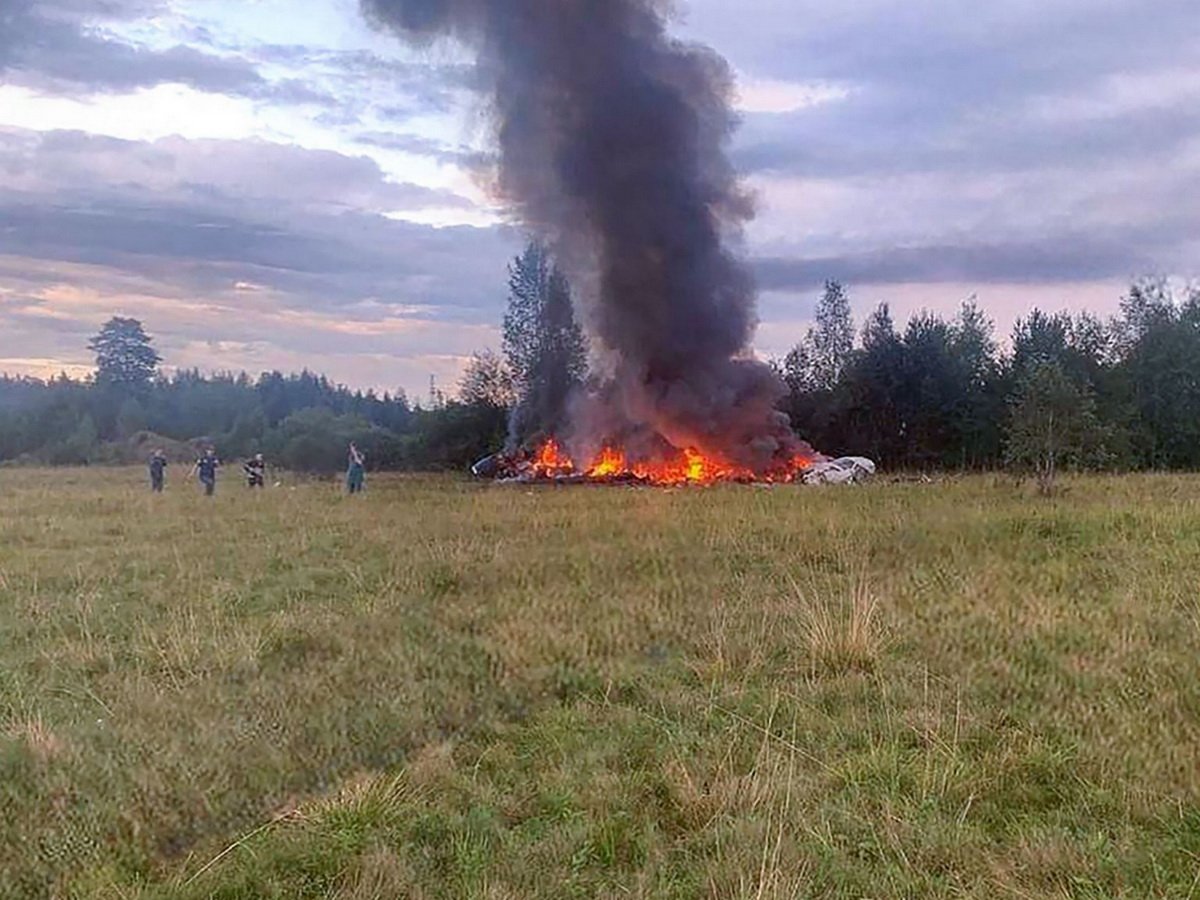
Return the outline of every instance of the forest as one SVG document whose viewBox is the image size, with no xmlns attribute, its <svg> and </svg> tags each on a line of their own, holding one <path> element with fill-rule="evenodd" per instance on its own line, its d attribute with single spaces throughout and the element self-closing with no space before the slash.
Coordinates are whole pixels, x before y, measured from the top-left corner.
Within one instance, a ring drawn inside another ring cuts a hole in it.
<svg viewBox="0 0 1200 900">
<path fill-rule="evenodd" d="M 979 305 L 969 300 L 952 319 L 922 311 L 899 326 L 884 303 L 857 325 L 846 286 L 831 280 L 817 302 L 813 324 L 784 358 L 772 361 L 785 387 L 779 403 L 798 433 L 823 453 L 868 455 L 889 470 L 981 470 L 1009 468 L 1052 479 L 1056 470 L 1200 469 L 1200 290 L 1149 277 L 1132 283 L 1113 318 L 1034 310 L 1019 320 L 1005 342 Z M 183 460 L 209 444 L 227 459 L 263 452 L 274 465 L 300 472 L 329 472 L 341 467 L 350 440 L 364 449 L 373 469 L 459 469 L 506 444 L 536 441 L 562 425 L 572 393 L 588 385 L 586 340 L 573 312 L 569 284 L 545 249 L 532 243 L 510 266 L 502 348 L 474 354 L 455 392 L 414 403 L 403 395 L 348 389 L 316 373 L 204 373 L 194 370 L 165 371 L 152 339 L 138 320 L 114 317 L 91 342 L 97 369 L 90 379 L 0 377 L 0 464 L 79 465 L 137 463 L 157 446 Z"/>
</svg>

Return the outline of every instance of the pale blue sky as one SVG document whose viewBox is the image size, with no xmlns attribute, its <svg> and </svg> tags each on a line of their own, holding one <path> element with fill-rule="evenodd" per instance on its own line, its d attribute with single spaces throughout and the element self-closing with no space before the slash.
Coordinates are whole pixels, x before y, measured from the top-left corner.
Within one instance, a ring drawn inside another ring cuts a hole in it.
<svg viewBox="0 0 1200 900">
<path fill-rule="evenodd" d="M 486 190 L 487 109 L 471 89 L 470 57 L 452 46 L 416 53 L 367 28 L 352 0 L 0 0 L 0 372 L 85 371 L 87 337 L 113 313 L 141 317 L 170 365 L 219 369 L 315 368 L 351 385 L 425 391 L 430 373 L 450 387 L 470 351 L 497 343 L 507 260 L 521 240 Z M 900 317 L 923 306 L 949 312 L 974 293 L 1004 331 L 1031 306 L 1112 311 L 1128 278 L 1154 272 L 1185 278 L 1196 273 L 1200 236 L 1200 21 L 1190 0 L 998 0 L 985 6 L 943 0 L 738 0 L 683 0 L 675 29 L 726 54 L 739 72 L 743 125 L 731 153 L 760 200 L 748 247 L 763 290 L 758 350 L 777 355 L 803 332 L 821 279 L 846 279 L 860 313 L 886 298 Z"/>
</svg>

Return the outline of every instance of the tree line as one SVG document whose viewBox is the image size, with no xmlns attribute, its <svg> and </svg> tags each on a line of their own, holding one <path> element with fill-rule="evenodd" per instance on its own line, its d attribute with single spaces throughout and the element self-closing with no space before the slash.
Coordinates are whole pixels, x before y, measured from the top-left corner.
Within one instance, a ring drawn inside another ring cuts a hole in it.
<svg viewBox="0 0 1200 900">
<path fill-rule="evenodd" d="M 789 389 L 784 405 L 798 431 L 819 447 L 870 455 L 889 468 L 942 469 L 1020 468 L 1051 481 L 1057 469 L 1200 469 L 1200 289 L 1174 290 L 1164 278 L 1136 281 L 1121 301 L 1118 314 L 1106 321 L 1090 314 L 1049 313 L 1036 309 L 1016 323 L 1006 350 L 997 345 L 992 322 L 969 300 L 952 320 L 921 311 L 898 330 L 885 303 L 873 311 L 856 335 L 845 287 L 833 281 L 825 287 L 811 330 L 778 365 Z"/>
<path fill-rule="evenodd" d="M 409 402 L 403 392 L 353 391 L 309 371 L 287 375 L 274 371 L 252 378 L 246 373 L 203 374 L 194 369 L 165 374 L 152 339 L 138 319 L 112 318 L 89 343 L 97 364 L 94 375 L 83 380 L 61 376 L 48 380 L 0 375 L 0 462 L 57 465 L 119 464 L 144 461 L 154 449 L 162 447 L 172 459 L 184 460 L 213 445 L 224 458 L 245 458 L 261 451 L 273 465 L 300 472 L 333 472 L 345 466 L 347 444 L 354 441 L 374 469 L 460 470 L 496 449 L 548 433 L 563 416 L 571 390 L 584 380 L 587 346 L 574 318 L 568 281 L 541 245 L 532 244 L 510 264 L 508 305 L 503 325 L 504 357 L 487 351 L 474 356 L 455 397 L 431 396 L 425 404 Z"/>
<path fill-rule="evenodd" d="M 377 468 L 429 468 L 452 463 L 484 450 L 503 435 L 506 419 L 502 411 L 433 402 L 426 409 L 410 404 L 402 392 L 352 391 L 310 371 L 288 375 L 271 371 L 253 379 L 244 373 L 205 374 L 185 369 L 166 376 L 159 369 L 160 360 L 140 321 L 114 317 L 91 342 L 97 365 L 95 375 L 87 380 L 0 377 L 0 462 L 73 465 L 138 462 L 160 446 L 174 459 L 194 458 L 205 447 L 214 446 L 223 457 L 240 458 L 262 451 L 273 464 L 296 471 L 326 472 L 345 467 L 346 447 L 353 440 Z"/>
<path fill-rule="evenodd" d="M 1032 472 L 1047 486 L 1061 469 L 1200 469 L 1200 289 L 1175 290 L 1163 278 L 1135 281 L 1111 319 L 1034 310 L 1016 323 L 1006 347 L 1000 345 L 993 324 L 973 300 L 950 318 L 921 311 L 899 328 L 882 303 L 858 326 L 844 285 L 829 281 L 817 304 L 812 327 L 784 358 L 773 362 L 787 388 L 780 405 L 800 434 L 825 453 L 868 455 L 887 468 L 917 470 L 1011 469 Z M 574 315 L 569 284 L 544 247 L 532 243 L 510 265 L 502 348 L 475 353 L 453 398 L 434 397 L 425 405 L 411 404 L 402 392 L 353 391 L 312 373 L 204 374 L 191 369 L 164 375 L 151 339 L 137 320 L 113 318 L 89 345 L 96 355 L 96 374 L 87 380 L 0 377 L 0 460 L 50 464 L 118 463 L 140 460 L 156 445 L 179 457 L 210 444 L 230 459 L 263 451 L 274 464 L 298 471 L 331 471 L 341 467 L 350 440 L 365 450 L 375 469 L 460 469 L 488 452 L 538 441 L 563 421 L 572 392 L 588 380 L 586 341 Z"/>
<path fill-rule="evenodd" d="M 885 302 L 857 326 L 846 287 L 829 281 L 816 305 L 813 325 L 784 358 L 772 362 L 787 388 L 780 405 L 799 434 L 830 455 L 866 455 L 891 470 L 1009 470 L 1034 474 L 1047 489 L 1060 470 L 1200 469 L 1200 287 L 1175 290 L 1165 278 L 1148 278 L 1133 282 L 1112 318 L 1035 309 L 1017 321 L 1004 347 L 992 322 L 972 298 L 952 318 L 922 310 L 898 328 Z M 544 252 L 532 246 L 515 266 L 502 354 L 482 352 L 473 359 L 462 386 L 465 402 L 516 408 L 511 436 L 518 444 L 544 434 L 559 420 L 571 390 L 587 379 L 585 347 L 570 312 L 569 289 Z M 524 275 L 539 271 L 541 289 L 523 293 Z"/>
</svg>

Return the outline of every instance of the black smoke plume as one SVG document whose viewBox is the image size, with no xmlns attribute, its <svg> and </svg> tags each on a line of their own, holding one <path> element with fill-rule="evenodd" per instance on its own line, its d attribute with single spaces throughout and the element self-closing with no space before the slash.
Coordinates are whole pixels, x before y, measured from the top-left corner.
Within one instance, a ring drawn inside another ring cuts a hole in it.
<svg viewBox="0 0 1200 900">
<path fill-rule="evenodd" d="M 756 322 L 754 285 L 745 264 L 734 251 L 753 211 L 724 150 L 735 123 L 731 105 L 734 82 L 728 64 L 712 50 L 671 39 L 665 29 L 670 4 L 653 0 L 361 0 L 367 17 L 418 43 L 448 35 L 475 50 L 481 83 L 487 87 L 500 153 L 499 190 L 519 220 L 546 241 L 573 276 L 585 326 L 604 373 L 604 385 L 578 404 L 571 426 L 571 445 L 586 453 L 605 440 L 621 440 L 631 452 L 661 453 L 664 444 L 695 448 L 762 471 L 806 449 L 774 407 L 784 388 L 770 368 L 750 357 L 748 348 Z"/>
</svg>

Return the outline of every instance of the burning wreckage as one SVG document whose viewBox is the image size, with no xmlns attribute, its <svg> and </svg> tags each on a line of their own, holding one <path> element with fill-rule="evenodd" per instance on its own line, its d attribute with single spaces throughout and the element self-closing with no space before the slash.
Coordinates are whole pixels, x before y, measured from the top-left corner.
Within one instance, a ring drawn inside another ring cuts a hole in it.
<svg viewBox="0 0 1200 900">
<path fill-rule="evenodd" d="M 796 456 L 791 465 L 761 474 L 744 467 L 720 463 L 693 449 L 678 452 L 670 459 L 658 462 L 630 462 L 623 451 L 610 448 L 603 449 L 585 466 L 578 466 L 555 440 L 547 440 L 534 452 L 497 453 L 478 461 L 471 469 L 473 476 L 503 483 L 599 484 L 655 486 L 711 485 L 719 483 L 766 484 L 802 483 L 807 484 L 854 484 L 869 480 L 876 472 L 875 462 L 864 457 L 846 457 L 831 459 L 817 454 Z"/>
<path fill-rule="evenodd" d="M 755 284 L 744 254 L 744 227 L 754 216 L 754 204 L 725 151 L 735 127 L 735 81 L 729 64 L 710 48 L 677 39 L 667 29 L 672 5 L 655 0 L 359 0 L 368 19 L 417 46 L 448 38 L 475 56 L 475 77 L 498 153 L 496 171 L 487 180 L 512 217 L 547 247 L 576 288 L 574 311 L 586 334 L 595 373 L 585 391 L 550 385 L 524 404 L 509 446 L 522 447 L 533 433 L 563 436 L 563 445 L 549 440 L 534 450 L 490 457 L 473 467 L 477 475 L 505 480 L 655 484 L 782 483 L 812 480 L 859 480 L 874 465 L 825 459 L 794 433 L 787 418 L 775 409 L 786 388 L 778 374 L 749 349 L 757 323 Z"/>
</svg>

